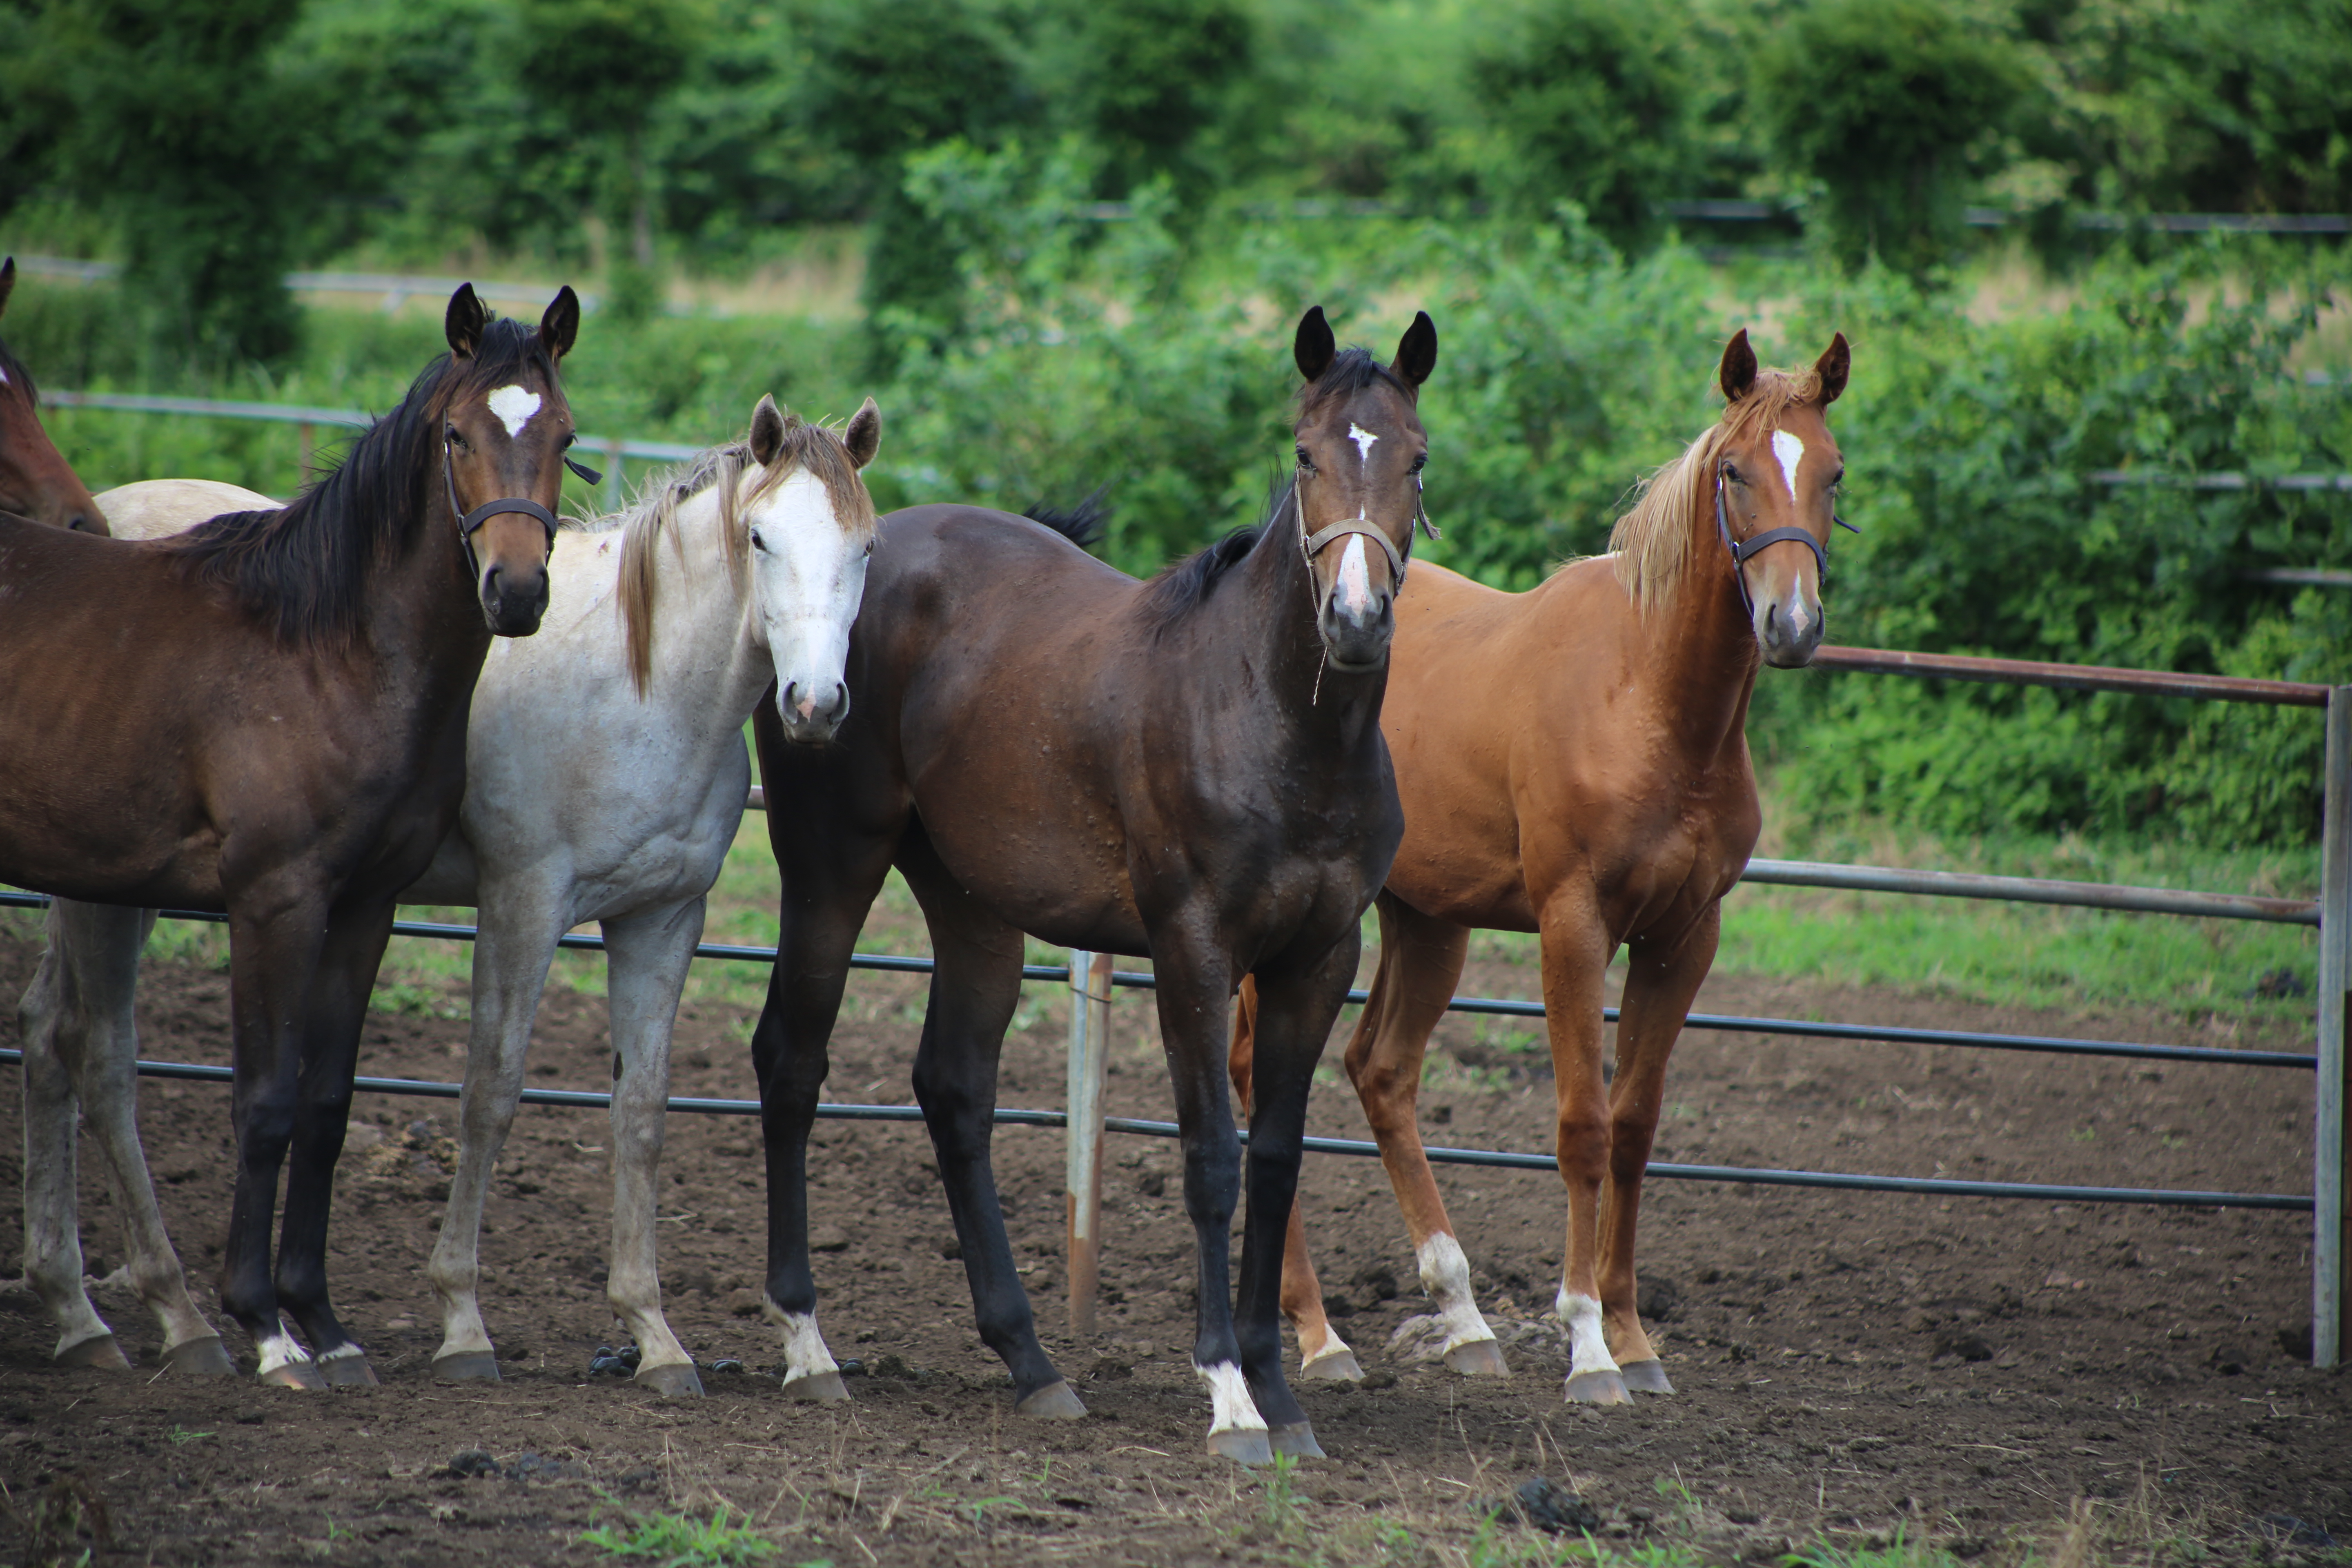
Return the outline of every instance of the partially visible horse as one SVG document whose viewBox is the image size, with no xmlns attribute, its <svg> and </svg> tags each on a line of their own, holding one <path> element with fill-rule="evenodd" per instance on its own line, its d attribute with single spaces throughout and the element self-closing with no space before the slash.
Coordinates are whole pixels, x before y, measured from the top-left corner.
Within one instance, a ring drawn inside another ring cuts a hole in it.
<svg viewBox="0 0 2352 1568">
<path fill-rule="evenodd" d="M 37 418 L 38 395 L 36 384 L 26 368 L 0 342 L 0 512 L 71 530 L 103 534 L 108 532 L 106 519 L 85 486 L 57 449 Z M 13 256 L 0 260 L 0 315 L 4 313 L 15 283 L 16 268 Z"/>
<path fill-rule="evenodd" d="M 1395 673 L 1382 717 L 1407 816 L 1404 839 L 1377 904 L 1381 935 L 1377 973 L 1344 1057 L 1404 1214 L 1449 1365 L 1468 1374 L 1506 1371 L 1420 1142 L 1414 1110 L 1429 1037 L 1455 991 L 1473 928 L 1538 931 L 1558 1100 L 1558 1154 L 1570 1211 L 1556 1310 L 1570 1335 L 1570 1400 L 1609 1404 L 1673 1389 L 1637 1315 L 1633 1247 L 1641 1183 L 1654 1138 L 1668 1058 L 1717 949 L 1720 900 L 1738 880 L 1759 834 L 1760 812 L 1743 727 L 1759 664 L 1806 665 L 1822 635 L 1820 581 L 1843 466 L 1824 413 L 1846 385 L 1851 357 L 1840 333 L 1810 373 L 1760 372 L 1743 330 L 1728 343 L 1718 368 L 1724 416 L 1650 479 L 1638 503 L 1616 524 L 1610 554 L 1570 564 L 1528 594 L 1501 594 L 1435 567 L 1422 567 L 1399 605 Z M 1299 1215 L 1293 1210 L 1282 1305 L 1297 1329 L 1306 1377 L 1361 1377 L 1351 1351 L 1328 1327 Z M 1603 1089 L 1603 972 L 1621 943 L 1629 949 L 1613 1089 Z M 1254 1037 L 1265 1030 L 1244 990 L 1230 1063 L 1234 1083 L 1248 1095 Z"/>
<path fill-rule="evenodd" d="M 1024 931 L 1058 944 L 1150 956 L 1182 1139 L 1185 1201 L 1197 1241 L 1195 1367 L 1212 1393 L 1210 1449 L 1248 1463 L 1318 1451 L 1308 1419 L 1282 1377 L 1278 1293 L 1283 1231 L 1297 1176 L 1307 1082 L 1358 963 L 1358 920 L 1384 877 L 1402 826 L 1379 726 L 1395 599 L 1416 521 L 1426 446 L 1415 399 L 1436 358 L 1435 329 L 1419 315 L 1388 366 L 1358 349 L 1339 354 L 1319 307 L 1300 322 L 1294 354 L 1307 382 L 1294 433 L 1297 479 L 1279 492 L 1269 517 L 1145 584 L 1123 575 L 1040 523 L 977 507 L 927 505 L 887 516 L 847 666 L 856 705 L 832 749 L 792 748 L 772 706 L 755 720 L 772 841 L 783 875 L 780 955 L 751 1047 L 761 1085 L 770 1197 L 767 1317 L 785 1332 L 787 1388 L 821 1398 L 843 1394 L 817 1323 L 807 1236 L 806 1145 L 856 933 L 893 864 L 923 907 L 937 962 L 914 1072 L 984 1340 L 1011 1368 L 1018 1413 L 1055 1417 L 1084 1414 L 1041 1345 L 1008 1243 L 989 1155 L 998 1057 L 1021 987 Z M 1229 1231 L 1244 1173 L 1223 1073 L 1225 1007 L 1244 973 L 1260 984 L 1262 1039 L 1247 1164 L 1249 1203 L 1236 1308 L 1229 1284 Z"/>
<path fill-rule="evenodd" d="M 669 1033 L 705 903 L 742 814 L 750 774 L 740 734 L 762 692 L 775 684 L 810 710 L 799 735 L 821 743 L 847 710 L 841 671 L 874 537 L 874 511 L 857 473 L 877 447 L 881 422 L 870 400 L 839 436 L 761 400 L 745 439 L 716 447 L 651 488 L 626 512 L 557 535 L 551 607 L 537 637 L 494 645 L 473 695 L 467 791 L 458 826 L 402 901 L 481 906 L 460 1160 L 428 1272 L 444 1303 L 446 1339 L 434 1368 L 445 1380 L 499 1376 L 478 1303 L 478 1239 L 488 1175 L 518 1106 L 530 1027 L 557 939 L 583 921 L 604 922 L 615 1055 L 614 1254 L 607 1295 L 645 1352 L 638 1380 L 669 1393 L 699 1392 L 695 1367 L 662 1317 L 655 1260 L 655 1182 L 666 1108 Z M 131 994 L 150 912 L 58 900 L 50 913 L 50 951 L 24 1009 L 26 1061 L 74 1060 L 81 1100 L 124 1194 L 132 1281 L 163 1326 L 168 1363 L 186 1367 L 186 1343 L 209 1333 L 187 1296 L 137 1150 Z M 27 1235 L 49 1238 L 26 1272 L 72 1289 L 59 1322 L 73 1344 L 105 1331 L 58 1250 L 74 1235 L 73 1188 L 46 1176 L 72 1163 L 71 1099 L 51 1096 L 28 1108 L 28 1140 L 56 1152 L 26 1165 Z M 160 480 L 108 492 L 121 533 L 156 538 L 262 498 L 205 481 Z"/>
<path fill-rule="evenodd" d="M 360 1029 L 400 889 L 417 878 L 455 821 L 464 780 L 466 712 L 492 636 L 529 636 L 544 612 L 563 451 L 574 440 L 557 372 L 577 332 L 578 300 L 562 289 L 536 330 L 488 317 L 468 284 L 454 293 L 444 324 L 451 353 L 426 368 L 397 407 L 362 436 L 344 462 L 285 508 L 232 512 L 161 542 L 100 539 L 0 516 L 0 879 L 86 902 L 222 909 L 229 915 L 237 1177 L 221 1275 L 224 1307 L 256 1341 L 263 1380 L 304 1388 L 374 1379 L 329 1302 L 324 1254 L 333 1169 L 343 1141 Z M 121 1357 L 100 1323 L 100 1337 L 60 1344 L 63 1358 L 104 1364 Z M 273 1268 L 269 1235 L 278 1183 L 290 1150 L 284 1225 Z"/>
</svg>

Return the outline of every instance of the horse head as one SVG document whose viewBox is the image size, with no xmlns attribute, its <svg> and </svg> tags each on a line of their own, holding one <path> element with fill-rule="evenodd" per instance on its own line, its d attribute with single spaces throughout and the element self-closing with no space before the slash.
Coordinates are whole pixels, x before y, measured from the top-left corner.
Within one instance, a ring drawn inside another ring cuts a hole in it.
<svg viewBox="0 0 2352 1568">
<path fill-rule="evenodd" d="M 57 449 L 37 416 L 37 388 L 21 364 L 0 343 L 0 510 L 45 524 L 100 534 L 110 532 L 105 518 L 85 486 Z M 0 262 L 0 314 L 4 312 L 15 282 L 16 266 L 12 256 Z"/>
<path fill-rule="evenodd" d="M 782 410 L 764 395 L 753 412 L 748 446 L 757 468 L 745 471 L 739 500 L 747 526 L 757 609 L 774 668 L 777 711 L 787 737 L 797 743 L 828 742 L 848 713 L 850 699 L 845 677 L 850 633 L 859 609 L 877 531 L 877 514 L 860 474 L 878 450 L 882 417 L 869 396 L 839 435 Z"/>
<path fill-rule="evenodd" d="M 552 546 L 565 452 L 576 439 L 568 405 L 559 384 L 558 363 L 574 342 L 581 310 L 572 288 L 562 287 L 534 333 L 524 334 L 505 321 L 493 324 L 469 283 L 452 295 L 445 323 L 454 372 L 440 413 L 446 501 L 470 566 L 485 620 L 496 635 L 516 637 L 535 633 L 549 602 L 548 561 Z"/>
<path fill-rule="evenodd" d="M 1717 378 L 1727 403 L 1725 436 L 1717 452 L 1712 487 L 1718 533 L 1731 555 L 1734 576 L 1763 658 L 1776 668 L 1808 665 L 1823 635 L 1820 584 L 1831 529 L 1839 523 L 1835 500 L 1844 472 L 1841 451 L 1826 423 L 1826 409 L 1844 390 L 1850 369 L 1850 349 L 1842 333 L 1836 333 L 1808 377 L 1773 374 L 1775 384 L 1794 394 L 1775 398 L 1775 408 L 1743 409 L 1758 393 L 1759 365 L 1744 328 L 1726 346 Z"/>
<path fill-rule="evenodd" d="M 1339 353 L 1321 307 L 1316 306 L 1299 322 L 1293 352 L 1305 383 L 1294 431 L 1297 473 L 1295 496 L 1303 549 L 1313 586 L 1317 628 L 1333 668 L 1354 672 L 1375 668 L 1385 659 L 1394 627 L 1393 599 L 1402 584 L 1417 521 L 1426 526 L 1420 480 L 1429 444 L 1417 415 L 1417 392 L 1436 363 L 1437 335 L 1427 313 L 1419 313 L 1402 336 L 1393 362 L 1384 368 L 1361 349 Z"/>
</svg>

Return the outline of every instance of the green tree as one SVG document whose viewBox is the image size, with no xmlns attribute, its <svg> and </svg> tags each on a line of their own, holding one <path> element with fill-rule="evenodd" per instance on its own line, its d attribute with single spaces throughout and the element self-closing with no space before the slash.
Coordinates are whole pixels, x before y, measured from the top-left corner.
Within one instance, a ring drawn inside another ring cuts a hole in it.
<svg viewBox="0 0 2352 1568">
<path fill-rule="evenodd" d="M 1622 243 L 1655 231 L 1652 205 L 1661 198 L 1686 195 L 1696 184 L 1691 122 L 1694 86 L 1678 47 L 1686 19 L 1672 9 L 1622 6 L 1605 0 L 1563 0 L 1525 8 L 1503 20 L 1473 53 L 1468 66 L 1475 100 L 1497 145 L 1483 174 L 1491 194 L 1523 215 L 1540 216 L 1563 198 L 1578 203 L 1594 226 Z"/>
<path fill-rule="evenodd" d="M 1818 0 L 1770 33 L 1758 53 L 1756 99 L 1785 167 L 1819 186 L 1825 227 L 1837 252 L 1851 265 L 1872 254 L 1914 273 L 1949 256 L 1962 231 L 1969 182 L 1988 171 L 2000 148 L 2004 121 L 2031 87 L 2023 60 L 2011 40 L 1931 0 Z"/>
<path fill-rule="evenodd" d="M 1086 136 L 1100 161 L 1096 187 L 1103 196 L 1120 197 L 1158 178 L 1169 178 L 1188 205 L 1236 175 L 1240 147 L 1213 145 L 1233 120 L 1255 72 L 1255 29 L 1249 15 L 1228 0 L 1078 0 L 1051 20 L 1059 46 L 1050 53 L 1056 94 L 1071 127 Z"/>
</svg>

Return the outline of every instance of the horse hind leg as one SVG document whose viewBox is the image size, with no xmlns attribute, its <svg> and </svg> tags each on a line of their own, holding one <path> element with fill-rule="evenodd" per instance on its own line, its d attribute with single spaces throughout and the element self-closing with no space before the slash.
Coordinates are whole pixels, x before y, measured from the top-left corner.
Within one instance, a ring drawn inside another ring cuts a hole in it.
<svg viewBox="0 0 2352 1568">
<path fill-rule="evenodd" d="M 25 1105 L 23 1190 L 26 1278 L 60 1330 L 52 1359 L 61 1364 L 127 1370 L 131 1364 L 86 1292 L 78 1226 L 77 1098 L 70 1070 L 60 1050 L 68 998 L 54 907 L 49 920 L 49 946 L 18 1008 Z"/>
<path fill-rule="evenodd" d="M 1304 1193 L 1295 1199 L 1286 1232 L 1280 1309 L 1297 1334 L 1301 1363 L 1298 1376 L 1307 1380 L 1360 1382 L 1365 1375 L 1349 1345 L 1331 1328 L 1312 1260 L 1303 1218 Z M 1257 993 L 1255 976 L 1244 976 L 1238 992 L 1229 1072 L 1242 1116 L 1248 1118 L 1254 1106 L 1254 1068 Z"/>
<path fill-rule="evenodd" d="M 608 1300 L 640 1349 L 636 1383 L 667 1395 L 700 1395 L 704 1390 L 692 1358 L 674 1334 L 661 1310 L 656 1240 L 658 1171 L 667 1109 L 670 1040 L 677 1005 L 704 921 L 704 900 L 698 897 L 603 921 L 610 958 L 609 990 L 612 1035 L 619 1071 L 612 1091 L 614 1188 Z"/>
</svg>

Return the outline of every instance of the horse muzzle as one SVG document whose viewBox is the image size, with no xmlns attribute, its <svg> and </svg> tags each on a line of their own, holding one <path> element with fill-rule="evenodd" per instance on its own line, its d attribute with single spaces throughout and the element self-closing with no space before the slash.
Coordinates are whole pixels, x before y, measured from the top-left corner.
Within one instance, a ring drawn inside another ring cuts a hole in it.
<svg viewBox="0 0 2352 1568">
<path fill-rule="evenodd" d="M 480 601 L 488 628 L 496 636 L 513 637 L 532 636 L 538 630 L 550 602 L 550 584 L 544 565 L 532 570 L 512 569 L 495 563 L 483 571 L 479 583 Z"/>
<path fill-rule="evenodd" d="M 1775 668 L 1790 668 L 1809 666 L 1823 637 L 1824 619 L 1818 600 L 1810 599 L 1800 582 L 1782 599 L 1760 601 L 1754 609 L 1753 629 L 1765 663 Z"/>
<path fill-rule="evenodd" d="M 1337 594 L 1327 599 L 1318 620 L 1318 628 L 1331 668 L 1348 673 L 1364 673 L 1378 668 L 1386 659 L 1394 633 L 1393 596 L 1383 589 L 1365 602 L 1343 605 Z"/>
<path fill-rule="evenodd" d="M 782 683 L 775 704 L 785 737 L 796 744 L 819 745 L 831 742 L 850 710 L 851 701 L 845 684 L 839 681 L 804 683 L 795 679 Z"/>
</svg>

